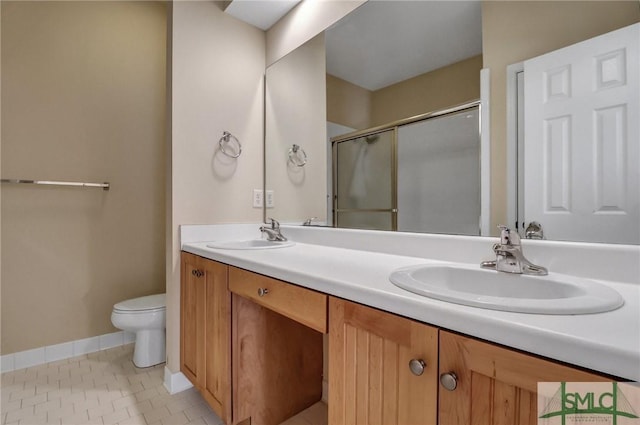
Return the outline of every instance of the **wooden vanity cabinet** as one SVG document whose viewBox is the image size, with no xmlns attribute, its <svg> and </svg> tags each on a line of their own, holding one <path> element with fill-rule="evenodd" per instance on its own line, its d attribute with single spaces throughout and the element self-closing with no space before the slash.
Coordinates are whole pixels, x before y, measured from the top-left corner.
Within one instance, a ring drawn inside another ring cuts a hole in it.
<svg viewBox="0 0 640 425">
<path fill-rule="evenodd" d="M 276 425 L 319 401 L 322 395 L 323 351 L 323 335 L 327 328 L 327 295 L 210 260 L 182 251 L 181 258 L 181 371 L 193 384 L 216 413 L 228 424 Z"/>
<path fill-rule="evenodd" d="M 441 386 L 439 390 L 439 425 L 537 425 L 537 382 L 582 382 L 611 381 L 609 378 L 503 347 L 441 330 L 440 335 L 440 374 L 454 373 L 457 378 L 457 386 L 452 392 Z"/>
<path fill-rule="evenodd" d="M 438 332 L 437 328 L 348 301 L 330 297 L 329 308 L 329 424 L 379 424 L 384 425 L 435 424 L 437 412 Z M 414 362 L 415 374 L 410 370 L 410 362 Z"/>
<path fill-rule="evenodd" d="M 329 297 L 329 425 L 351 424 L 494 425 L 537 425 L 537 382 L 580 382 L 611 381 L 612 378 L 589 372 L 494 344 L 463 336 L 389 313 L 347 301 Z M 449 390 L 439 383 L 441 375 L 455 375 L 455 389 Z M 410 362 L 414 360 L 424 360 L 424 372 L 419 377 L 411 372 Z"/>
<path fill-rule="evenodd" d="M 231 424 L 231 372 L 230 368 L 231 354 L 231 298 L 227 288 L 228 282 L 228 266 L 191 254 L 183 252 L 181 258 L 181 371 L 193 384 L 216 413 L 227 424 Z"/>
<path fill-rule="evenodd" d="M 329 355 L 328 424 L 407 425 L 537 425 L 537 382 L 573 382 L 612 381 L 611 377 L 601 375 L 476 339 L 460 335 L 390 313 L 344 300 L 244 270 L 182 252 L 181 301 L 181 370 L 199 390 L 218 415 L 229 425 L 276 425 L 320 400 L 323 364 L 322 333 L 329 333 Z M 455 380 L 455 389 L 439 383 L 444 375 Z"/>
<path fill-rule="evenodd" d="M 327 295 L 276 279 L 234 267 L 229 267 L 229 290 L 234 293 L 317 331 L 321 333 L 327 333 Z"/>
<path fill-rule="evenodd" d="M 233 318 L 232 330 L 233 358 L 232 362 L 233 376 L 233 416 L 235 424 L 268 425 L 277 425 L 320 401 L 322 397 L 323 350 L 323 335 L 327 328 L 327 295 L 234 267 L 229 267 L 229 288 L 232 293 Z"/>
</svg>

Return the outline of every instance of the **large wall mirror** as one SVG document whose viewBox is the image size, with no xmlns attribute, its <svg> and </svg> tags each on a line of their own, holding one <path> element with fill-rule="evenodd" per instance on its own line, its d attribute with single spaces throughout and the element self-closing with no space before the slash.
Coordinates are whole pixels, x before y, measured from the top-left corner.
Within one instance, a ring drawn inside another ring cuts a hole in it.
<svg viewBox="0 0 640 425">
<path fill-rule="evenodd" d="M 409 118 L 454 108 L 480 99 L 480 72 L 482 68 L 490 69 L 491 153 L 491 181 L 491 226 L 506 222 L 513 199 L 506 195 L 512 183 L 508 174 L 507 123 L 507 66 L 511 65 L 632 24 L 640 20 L 640 10 L 635 2 L 595 1 L 576 2 L 428 1 L 368 1 L 327 30 L 268 67 L 266 74 L 265 190 L 273 190 L 273 206 L 266 208 L 265 215 L 289 223 L 302 223 L 312 218 L 314 224 L 334 224 L 334 170 L 335 153 L 329 141 L 350 133 L 354 136 L 352 146 L 344 145 L 344 155 L 352 158 L 352 164 L 344 164 L 351 180 L 346 193 L 352 195 L 364 190 L 363 172 L 379 177 L 389 174 L 391 179 L 376 186 L 378 195 L 404 193 L 414 189 L 396 185 L 409 180 L 413 187 L 433 186 L 452 190 L 439 190 L 437 206 L 415 201 L 407 215 L 420 219 L 437 213 L 450 218 L 462 211 L 476 216 L 481 198 L 467 188 L 446 183 L 465 177 L 471 182 L 480 176 L 469 165 L 480 158 L 469 160 L 471 151 L 466 151 L 466 162 L 446 164 L 452 153 L 423 167 L 434 172 L 413 178 L 398 161 L 398 134 L 407 133 L 416 139 L 414 128 L 407 127 L 390 135 L 387 130 Z M 479 234 L 478 226 L 466 224 L 447 228 L 435 226 L 425 230 L 434 233 Z M 547 239 L 629 243 L 639 243 L 633 239 L 617 240 L 591 240 L 589 236 L 556 234 L 552 231 L 545 234 Z M 344 227 L 393 228 L 369 217 Z M 475 110 L 454 114 L 456 130 L 474 118 Z M 449 148 L 461 150 L 456 141 L 433 144 L 427 155 Z M 379 165 L 387 160 L 387 152 L 399 169 L 391 172 Z M 420 157 L 409 148 L 403 156 L 414 162 Z M 631 153 L 638 152 L 638 131 L 631 142 Z M 360 160 L 368 156 L 373 161 L 370 165 Z M 445 126 L 441 134 L 455 134 Z M 418 227 L 398 230 L 425 231 Z M 414 127 L 422 127 L 422 121 L 418 120 Z"/>
</svg>

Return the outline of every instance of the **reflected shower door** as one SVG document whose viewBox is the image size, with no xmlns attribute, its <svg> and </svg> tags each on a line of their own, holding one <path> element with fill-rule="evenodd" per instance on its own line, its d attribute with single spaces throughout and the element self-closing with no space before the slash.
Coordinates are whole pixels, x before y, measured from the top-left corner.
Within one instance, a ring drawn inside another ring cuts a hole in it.
<svg viewBox="0 0 640 425">
<path fill-rule="evenodd" d="M 335 197 L 335 225 L 339 227 L 384 230 L 394 230 L 395 226 L 394 199 L 395 195 L 394 160 L 394 130 L 388 130 L 380 133 L 334 143 L 335 161 L 336 166 L 334 179 L 335 185 L 334 191 Z"/>
<path fill-rule="evenodd" d="M 400 126 L 398 130 L 398 149 L 397 230 L 401 231 L 474 235 L 479 235 L 480 203 L 480 149 L 479 110 L 477 106 L 463 111 L 429 119 L 411 124 Z"/>
</svg>

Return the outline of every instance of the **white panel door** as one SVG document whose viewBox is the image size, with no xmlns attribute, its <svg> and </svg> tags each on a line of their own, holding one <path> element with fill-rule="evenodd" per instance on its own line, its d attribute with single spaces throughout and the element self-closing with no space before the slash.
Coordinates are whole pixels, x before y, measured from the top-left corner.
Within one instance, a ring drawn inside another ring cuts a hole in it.
<svg viewBox="0 0 640 425">
<path fill-rule="evenodd" d="M 525 69 L 524 222 L 537 221 L 542 224 L 547 239 L 640 244 L 640 114 L 639 55 L 640 23 L 525 61 Z"/>
</svg>

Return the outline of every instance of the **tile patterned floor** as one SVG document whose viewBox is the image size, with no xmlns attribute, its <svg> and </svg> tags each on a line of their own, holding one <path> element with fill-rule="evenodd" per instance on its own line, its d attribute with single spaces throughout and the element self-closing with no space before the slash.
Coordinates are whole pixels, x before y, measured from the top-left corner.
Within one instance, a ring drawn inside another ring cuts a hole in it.
<svg viewBox="0 0 640 425">
<path fill-rule="evenodd" d="M 328 409 L 327 404 L 321 401 L 315 404 L 291 418 L 280 424 L 281 425 L 324 425 L 328 424 Z"/>
<path fill-rule="evenodd" d="M 2 425 L 36 425 L 43 424 L 68 425 L 221 425 L 221 421 L 193 388 L 171 396 L 163 386 L 164 365 L 141 369 L 136 368 L 132 362 L 133 344 L 47 364 L 1 374 L 1 399 L 0 414 Z"/>
</svg>

